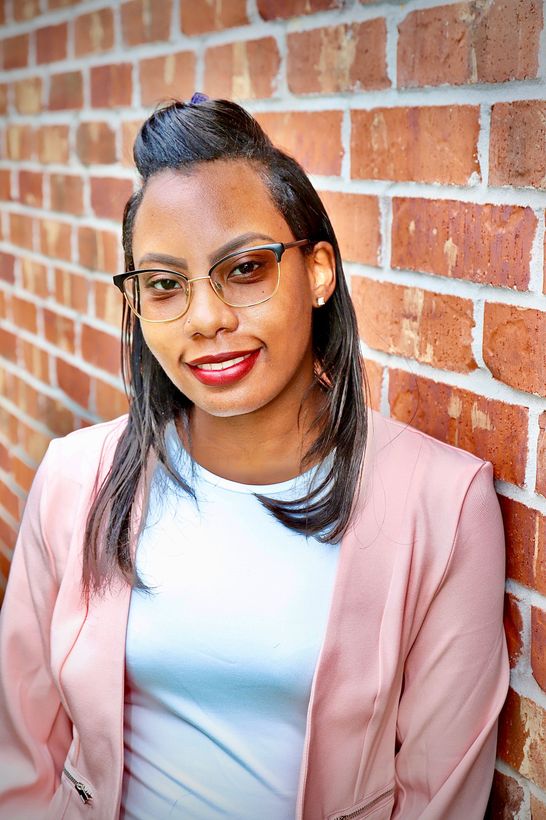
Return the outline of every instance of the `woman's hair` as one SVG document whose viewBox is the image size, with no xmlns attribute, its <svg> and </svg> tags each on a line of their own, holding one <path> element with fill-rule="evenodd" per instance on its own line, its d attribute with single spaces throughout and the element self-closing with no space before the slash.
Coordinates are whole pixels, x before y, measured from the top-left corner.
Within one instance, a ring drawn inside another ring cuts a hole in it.
<svg viewBox="0 0 546 820">
<path fill-rule="evenodd" d="M 249 162 L 262 179 L 274 203 L 296 238 L 330 242 L 334 250 L 337 280 L 335 290 L 325 306 L 313 311 L 312 338 L 315 366 L 315 383 L 322 397 L 319 411 L 311 423 L 317 438 L 302 459 L 301 468 L 328 457 L 326 476 L 303 497 L 289 502 L 257 496 L 263 505 L 286 527 L 325 542 L 338 542 L 348 527 L 359 483 L 367 436 L 367 422 L 364 389 L 368 390 L 360 349 L 355 315 L 345 279 L 338 244 L 329 218 L 318 195 L 300 164 L 291 156 L 274 146 L 256 120 L 232 100 L 196 97 L 198 104 L 175 101 L 155 111 L 143 124 L 135 140 L 133 155 L 143 186 L 129 198 L 124 211 L 122 233 L 126 270 L 134 270 L 132 243 L 135 218 L 149 179 L 166 168 L 189 173 L 200 164 L 222 159 Z M 120 572 L 131 584 L 145 588 L 135 570 L 134 532 L 131 525 L 137 494 L 144 485 L 151 456 L 157 459 L 167 472 L 183 489 L 193 496 L 192 484 L 177 472 L 168 455 L 165 439 L 165 426 L 182 415 L 186 421 L 191 402 L 169 379 L 145 343 L 139 320 L 124 303 L 122 326 L 122 373 L 130 404 L 128 420 L 116 448 L 112 466 L 97 492 L 89 512 L 85 534 L 83 585 L 85 592 L 98 591 Z M 299 251 L 312 254 L 312 244 Z"/>
</svg>

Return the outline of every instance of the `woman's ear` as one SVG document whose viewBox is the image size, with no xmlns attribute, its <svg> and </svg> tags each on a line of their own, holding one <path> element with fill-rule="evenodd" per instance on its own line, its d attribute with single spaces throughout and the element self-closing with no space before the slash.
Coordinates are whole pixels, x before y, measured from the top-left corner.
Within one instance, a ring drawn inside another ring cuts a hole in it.
<svg viewBox="0 0 546 820">
<path fill-rule="evenodd" d="M 313 247 L 313 251 L 306 258 L 311 291 L 314 307 L 320 307 L 324 305 L 331 296 L 335 288 L 336 282 L 336 267 L 334 250 L 330 242 L 325 241 L 319 241 Z"/>
</svg>

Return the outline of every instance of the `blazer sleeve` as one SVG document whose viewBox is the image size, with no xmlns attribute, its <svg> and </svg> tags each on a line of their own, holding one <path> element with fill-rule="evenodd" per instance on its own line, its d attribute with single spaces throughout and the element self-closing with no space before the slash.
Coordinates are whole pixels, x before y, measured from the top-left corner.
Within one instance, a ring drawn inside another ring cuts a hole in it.
<svg viewBox="0 0 546 820">
<path fill-rule="evenodd" d="M 54 558 L 44 531 L 44 514 L 46 510 L 52 448 L 52 444 L 38 469 L 28 497 L 15 548 L 4 601 L 0 615 L 0 817 L 29 820 L 43 817 L 59 781 L 59 773 L 72 737 L 71 724 L 61 704 L 60 697 L 50 672 L 50 626 L 57 593 L 57 583 Z"/>
<path fill-rule="evenodd" d="M 509 662 L 503 623 L 505 560 L 503 524 L 498 499 L 494 489 L 492 464 L 486 460 L 471 480 L 462 505 L 449 560 L 420 629 L 406 658 L 402 693 L 399 703 L 397 722 L 397 751 L 395 759 L 396 798 L 391 817 L 406 820 L 483 820 L 493 779 L 499 714 L 507 694 L 509 679 Z"/>
</svg>

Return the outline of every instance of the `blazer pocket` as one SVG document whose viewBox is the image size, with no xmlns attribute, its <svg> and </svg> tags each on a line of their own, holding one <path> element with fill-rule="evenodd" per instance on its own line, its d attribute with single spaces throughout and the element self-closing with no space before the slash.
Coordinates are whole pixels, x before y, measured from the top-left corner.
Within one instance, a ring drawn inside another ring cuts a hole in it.
<svg viewBox="0 0 546 820">
<path fill-rule="evenodd" d="M 327 820 L 365 820 L 390 820 L 392 809 L 394 804 L 395 788 L 394 784 L 389 787 L 368 795 L 364 799 L 353 805 L 329 815 Z"/>
<path fill-rule="evenodd" d="M 65 782 L 71 787 L 81 802 L 82 804 L 91 805 L 94 797 L 94 791 L 89 781 L 85 778 L 67 762 L 66 762 L 63 768 L 62 777 Z"/>
</svg>

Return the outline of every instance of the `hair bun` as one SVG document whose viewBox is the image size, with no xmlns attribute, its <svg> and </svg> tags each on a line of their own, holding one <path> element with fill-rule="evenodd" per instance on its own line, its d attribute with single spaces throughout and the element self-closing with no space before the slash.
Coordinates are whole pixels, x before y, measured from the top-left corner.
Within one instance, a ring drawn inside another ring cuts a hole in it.
<svg viewBox="0 0 546 820">
<path fill-rule="evenodd" d="M 194 104 L 198 104 L 207 100 L 210 99 L 206 94 L 199 92 L 195 92 L 192 96 L 190 102 L 190 103 Z"/>
</svg>

